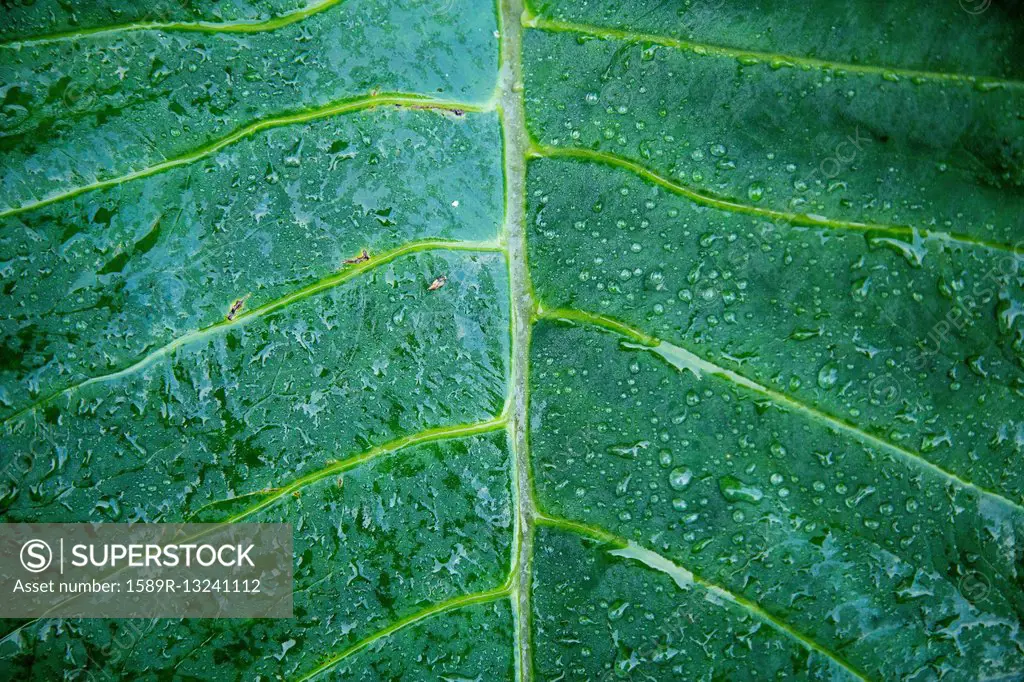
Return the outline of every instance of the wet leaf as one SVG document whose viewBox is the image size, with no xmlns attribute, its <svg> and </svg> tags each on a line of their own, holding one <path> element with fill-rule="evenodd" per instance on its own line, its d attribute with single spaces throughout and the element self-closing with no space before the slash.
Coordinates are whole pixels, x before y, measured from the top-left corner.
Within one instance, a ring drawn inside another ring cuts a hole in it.
<svg viewBox="0 0 1024 682">
<path fill-rule="evenodd" d="M 3 8 L 0 26 L 0 279 L 1 520 L 8 522 L 291 522 L 294 530 L 295 618 L 278 620 L 4 620 L 0 667 L 6 679 L 795 679 L 936 680 L 1016 679 L 1023 675 L 1024 391 L 1024 24 L 1006 3 L 784 3 L 537 0 L 533 5 L 446 0 L 267 0 L 61 3 L 42 0 Z"/>
</svg>

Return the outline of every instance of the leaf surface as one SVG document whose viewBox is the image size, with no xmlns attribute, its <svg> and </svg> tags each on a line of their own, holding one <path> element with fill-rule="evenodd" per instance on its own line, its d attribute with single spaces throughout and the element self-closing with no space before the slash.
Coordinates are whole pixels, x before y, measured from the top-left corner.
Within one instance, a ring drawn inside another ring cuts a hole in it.
<svg viewBox="0 0 1024 682">
<path fill-rule="evenodd" d="M 0 194 L 2 521 L 288 523 L 294 527 L 295 618 L 274 620 L 5 620 L 0 648 L 4 677 L 93 679 L 695 679 L 942 680 L 1017 679 L 1024 674 L 1020 534 L 1024 532 L 1024 293 L 1021 280 L 1024 149 L 1019 18 L 1008 5 L 930 2 L 915 8 L 916 30 L 901 25 L 907 6 L 866 3 L 604 2 L 473 3 L 468 0 L 200 2 L 151 7 L 106 1 L 75 9 L 47 0 L 6 10 L 0 36 Z"/>
</svg>

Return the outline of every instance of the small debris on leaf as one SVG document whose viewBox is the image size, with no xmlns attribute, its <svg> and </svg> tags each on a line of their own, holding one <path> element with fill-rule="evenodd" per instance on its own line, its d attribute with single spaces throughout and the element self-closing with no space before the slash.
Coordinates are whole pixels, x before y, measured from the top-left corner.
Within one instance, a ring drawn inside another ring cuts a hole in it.
<svg viewBox="0 0 1024 682">
<path fill-rule="evenodd" d="M 226 317 L 228 321 L 233 321 L 237 315 L 243 308 L 246 300 L 250 297 L 248 293 L 242 298 L 238 299 L 233 302 Z"/>
<path fill-rule="evenodd" d="M 363 249 L 360 255 L 354 258 L 347 259 L 343 260 L 344 264 L 357 264 L 362 263 L 368 261 L 370 257 L 367 250 Z"/>
<path fill-rule="evenodd" d="M 447 281 L 447 277 L 445 275 L 441 275 L 433 280 L 429 286 L 427 291 L 435 291 L 441 288 L 445 285 Z"/>
</svg>

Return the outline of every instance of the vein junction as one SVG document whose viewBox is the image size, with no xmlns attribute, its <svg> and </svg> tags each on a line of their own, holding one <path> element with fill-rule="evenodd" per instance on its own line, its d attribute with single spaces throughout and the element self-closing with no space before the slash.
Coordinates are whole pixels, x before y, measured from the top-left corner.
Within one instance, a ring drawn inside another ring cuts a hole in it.
<svg viewBox="0 0 1024 682">
<path fill-rule="evenodd" d="M 868 680 L 866 676 L 835 653 L 766 611 L 754 602 L 729 591 L 665 557 L 636 543 L 619 537 L 600 527 L 550 516 L 534 508 L 529 522 L 533 525 L 543 525 L 600 541 L 610 555 L 639 562 L 652 569 L 669 575 L 681 590 L 689 590 L 695 586 L 746 611 L 809 650 L 825 656 L 859 680 Z M 395 454 L 412 446 L 497 431 L 507 427 L 510 418 L 507 413 L 486 421 L 440 428 L 400 438 L 334 464 L 267 493 L 266 497 L 225 521 L 229 523 L 239 522 L 305 487 L 322 479 L 348 470 L 382 456 Z M 300 679 L 306 680 L 317 676 L 371 645 L 421 621 L 461 608 L 511 597 L 515 608 L 521 588 L 519 573 L 521 559 L 519 555 L 502 585 L 490 590 L 464 595 L 428 607 L 404 618 L 358 641 L 325 661 Z"/>
</svg>

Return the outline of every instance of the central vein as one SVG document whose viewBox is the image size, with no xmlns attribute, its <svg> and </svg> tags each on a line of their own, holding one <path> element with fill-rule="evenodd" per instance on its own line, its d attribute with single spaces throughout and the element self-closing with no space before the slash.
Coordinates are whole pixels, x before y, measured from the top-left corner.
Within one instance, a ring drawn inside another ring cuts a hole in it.
<svg viewBox="0 0 1024 682">
<path fill-rule="evenodd" d="M 514 586 L 512 597 L 516 628 L 518 678 L 523 681 L 532 679 L 530 644 L 530 594 L 533 529 L 535 514 L 529 471 L 527 429 L 528 370 L 530 327 L 534 309 L 526 257 L 525 220 L 525 172 L 528 138 L 525 126 L 521 61 L 523 0 L 500 0 L 501 68 L 499 76 L 499 110 L 501 115 L 504 146 L 505 206 L 504 237 L 507 247 L 510 280 L 512 329 L 509 425 L 514 455 L 516 514 L 516 548 L 514 554 Z"/>
</svg>

